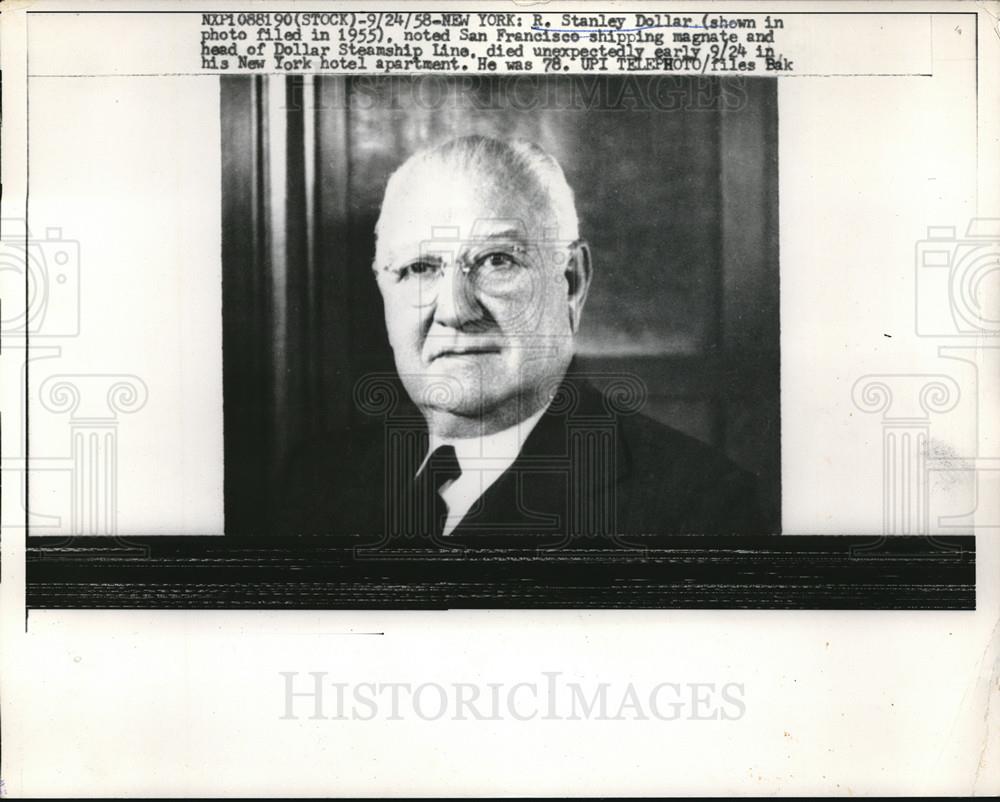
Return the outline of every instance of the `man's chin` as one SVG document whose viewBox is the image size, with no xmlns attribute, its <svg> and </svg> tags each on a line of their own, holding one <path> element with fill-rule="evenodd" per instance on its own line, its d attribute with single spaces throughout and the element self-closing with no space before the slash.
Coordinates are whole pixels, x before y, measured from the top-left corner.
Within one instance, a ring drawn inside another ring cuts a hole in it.
<svg viewBox="0 0 1000 802">
<path fill-rule="evenodd" d="M 493 393 L 484 392 L 484 383 L 479 374 L 463 375 L 461 371 L 447 373 L 442 372 L 439 377 L 426 380 L 415 394 L 411 393 L 418 406 L 437 412 L 465 417 L 484 415 L 500 401 Z"/>
<path fill-rule="evenodd" d="M 504 376 L 507 372 L 502 353 L 497 350 L 485 351 L 446 352 L 432 358 L 427 364 L 425 371 L 428 384 L 457 381 L 470 392 L 483 391 L 504 383 Z"/>
<path fill-rule="evenodd" d="M 495 361 L 480 356 L 457 355 L 437 358 L 429 366 L 416 387 L 411 387 L 411 396 L 418 406 L 435 413 L 460 417 L 473 418 L 489 415 L 492 410 L 513 394 L 509 390 L 510 381 Z"/>
</svg>

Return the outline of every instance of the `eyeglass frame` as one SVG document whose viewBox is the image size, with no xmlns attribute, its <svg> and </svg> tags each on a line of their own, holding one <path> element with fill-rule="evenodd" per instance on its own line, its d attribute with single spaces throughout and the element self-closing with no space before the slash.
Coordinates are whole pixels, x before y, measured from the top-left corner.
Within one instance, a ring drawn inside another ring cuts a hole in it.
<svg viewBox="0 0 1000 802">
<path fill-rule="evenodd" d="M 469 276 L 478 265 L 479 260 L 487 258 L 495 253 L 487 248 L 483 254 L 470 262 L 469 258 L 463 254 L 449 260 L 441 259 L 441 264 L 437 266 L 434 296 L 435 300 L 437 296 L 436 288 L 439 280 L 444 277 L 444 271 L 449 267 L 456 267 L 477 291 L 495 298 L 504 296 L 502 294 L 492 293 L 477 286 Z M 377 275 L 381 274 L 396 278 L 397 283 L 403 282 L 401 272 L 425 259 L 423 248 L 421 256 L 398 266 L 387 265 L 382 267 L 373 266 L 373 270 Z M 559 247 L 559 251 L 572 251 L 586 244 L 586 240 L 579 237 Z M 534 247 L 540 249 L 540 243 L 523 244 L 519 243 L 514 247 L 515 253 L 511 256 L 516 256 L 517 252 L 528 253 Z M 489 239 L 469 240 L 469 242 L 481 243 L 485 246 L 491 246 L 496 242 Z M 420 307 L 431 301 L 418 300 L 412 305 Z M 527 265 L 523 274 L 527 275 L 533 265 Z M 414 285 L 419 288 L 420 284 Z"/>
</svg>

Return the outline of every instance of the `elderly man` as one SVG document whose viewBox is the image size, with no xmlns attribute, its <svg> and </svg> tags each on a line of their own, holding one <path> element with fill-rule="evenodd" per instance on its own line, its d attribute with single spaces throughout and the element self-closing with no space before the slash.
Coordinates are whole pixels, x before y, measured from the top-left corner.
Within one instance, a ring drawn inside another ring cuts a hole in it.
<svg viewBox="0 0 1000 802">
<path fill-rule="evenodd" d="M 536 144 L 465 136 L 411 156 L 389 179 L 377 225 L 373 269 L 384 303 L 386 327 L 404 397 L 377 410 L 369 403 L 373 390 L 385 398 L 386 382 L 362 379 L 355 396 L 364 409 L 383 413 L 371 431 L 345 433 L 327 444 L 314 445 L 294 460 L 289 476 L 287 528 L 300 533 L 355 532 L 377 536 L 384 543 L 445 547 L 505 544 L 541 546 L 641 544 L 644 533 L 760 533 L 752 478 L 703 444 L 637 413 L 644 395 L 637 377 L 599 377 L 610 387 L 599 393 L 574 366 L 574 344 L 592 277 L 591 253 L 579 234 L 573 193 L 558 163 Z"/>
</svg>

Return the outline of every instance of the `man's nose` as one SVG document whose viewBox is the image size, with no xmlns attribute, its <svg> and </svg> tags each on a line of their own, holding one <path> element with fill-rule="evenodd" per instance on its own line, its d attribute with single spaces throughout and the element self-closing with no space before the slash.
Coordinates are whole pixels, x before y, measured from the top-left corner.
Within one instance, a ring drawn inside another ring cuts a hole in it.
<svg viewBox="0 0 1000 802">
<path fill-rule="evenodd" d="M 475 296 L 472 284 L 457 264 L 452 264 L 449 268 L 444 270 L 438 282 L 436 304 L 434 315 L 435 321 L 446 326 L 458 329 L 476 321 L 481 315 L 481 308 Z"/>
</svg>

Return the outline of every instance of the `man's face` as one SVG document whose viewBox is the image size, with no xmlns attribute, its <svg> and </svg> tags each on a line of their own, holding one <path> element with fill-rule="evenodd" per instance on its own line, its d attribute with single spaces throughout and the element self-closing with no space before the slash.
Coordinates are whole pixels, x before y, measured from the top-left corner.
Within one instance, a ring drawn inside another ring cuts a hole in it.
<svg viewBox="0 0 1000 802">
<path fill-rule="evenodd" d="M 572 276 L 580 246 L 545 236 L 554 225 L 549 209 L 504 178 L 441 168 L 411 175 L 387 197 L 383 207 L 375 265 L 383 299 L 387 329 L 398 372 L 412 399 L 431 419 L 452 432 L 468 431 L 467 423 L 481 421 L 483 433 L 513 425 L 536 410 L 538 391 L 554 390 L 572 355 L 572 339 L 586 287 Z"/>
</svg>

